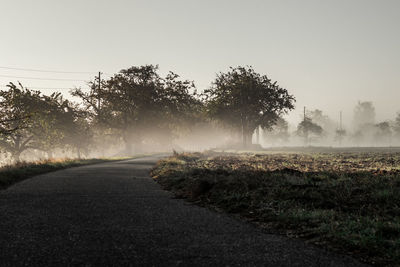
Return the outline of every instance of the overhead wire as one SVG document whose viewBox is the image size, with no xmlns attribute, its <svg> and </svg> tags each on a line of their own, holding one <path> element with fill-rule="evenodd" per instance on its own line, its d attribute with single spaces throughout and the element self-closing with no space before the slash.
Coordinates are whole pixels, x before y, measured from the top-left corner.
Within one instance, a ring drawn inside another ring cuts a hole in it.
<svg viewBox="0 0 400 267">
<path fill-rule="evenodd" d="M 72 90 L 77 87 L 66 88 L 68 87 L 40 87 L 36 86 L 32 87 L 30 86 L 26 86 L 26 88 L 31 89 L 37 89 L 54 90 Z M 0 87 L 4 88 L 8 88 L 8 85 L 0 85 Z"/>
<path fill-rule="evenodd" d="M 92 72 L 74 71 L 64 71 L 46 70 L 40 69 L 22 68 L 10 67 L 0 66 L 0 69 L 17 70 L 25 71 L 38 72 L 55 73 L 73 74 L 96 74 L 96 72 Z"/>
<path fill-rule="evenodd" d="M 84 82 L 88 80 L 76 79 L 68 79 L 52 78 L 47 78 L 31 77 L 20 76 L 4 75 L 0 75 L 0 77 L 12 78 L 25 79 L 42 80 L 49 80 L 66 81 L 80 81 Z"/>
<path fill-rule="evenodd" d="M 23 71 L 30 72 L 53 73 L 64 74 L 90 74 L 97 77 L 98 72 L 75 71 L 64 71 L 44 69 L 26 68 L 12 67 L 4 66 L 0 66 L 0 69 L 9 70 Z M 62 81 L 83 82 L 87 82 L 91 80 L 89 79 L 85 80 L 83 79 L 61 78 L 34 77 L 28 76 L 20 76 L 8 75 L 0 74 L 0 77 L 8 78 L 21 79 L 33 80 L 54 81 Z M 72 85 L 71 88 L 61 87 L 39 87 L 37 86 L 33 87 L 27 86 L 27 88 L 33 89 L 56 90 L 70 90 L 77 87 Z M 109 76 L 113 76 L 114 74 L 107 73 L 101 72 L 102 75 Z M 0 85 L 0 87 L 7 88 L 7 85 Z"/>
<path fill-rule="evenodd" d="M 76 71 L 67 71 L 49 70 L 40 69 L 26 68 L 20 68 L 14 67 L 0 66 L 0 69 L 12 70 L 27 71 L 35 72 L 50 73 L 69 74 L 89 74 L 96 75 L 99 73 L 97 72 Z M 110 76 L 113 76 L 114 74 L 102 72 L 102 74 Z"/>
</svg>

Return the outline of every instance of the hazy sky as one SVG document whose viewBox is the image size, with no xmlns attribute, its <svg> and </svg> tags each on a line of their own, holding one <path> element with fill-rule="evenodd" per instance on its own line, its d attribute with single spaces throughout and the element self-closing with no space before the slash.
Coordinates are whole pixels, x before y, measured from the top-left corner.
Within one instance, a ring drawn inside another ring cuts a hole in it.
<svg viewBox="0 0 400 267">
<path fill-rule="evenodd" d="M 81 0 L 77 1 L 45 0 L 0 0 L 0 67 L 9 67 L 51 70 L 93 72 L 93 74 L 61 74 L 0 69 L 0 86 L 19 79 L 27 87 L 67 88 L 86 84 L 78 81 L 52 81 L 9 78 L 3 75 L 26 77 L 89 80 L 99 71 L 112 73 L 133 65 L 159 64 L 162 74 L 171 69 L 186 79 L 194 80 L 199 90 L 207 88 L 217 72 L 227 70 L 229 66 L 251 65 L 259 72 L 267 75 L 297 97 L 297 109 L 288 116 L 292 122 L 297 122 L 304 106 L 311 109 L 320 108 L 336 120 L 341 109 L 346 122 L 351 120 L 354 106 L 358 100 L 374 102 L 379 120 L 393 119 L 400 108 L 400 0 L 369 1 L 365 0 L 316 0 L 270 1 L 198 0 L 120 1 Z"/>
</svg>

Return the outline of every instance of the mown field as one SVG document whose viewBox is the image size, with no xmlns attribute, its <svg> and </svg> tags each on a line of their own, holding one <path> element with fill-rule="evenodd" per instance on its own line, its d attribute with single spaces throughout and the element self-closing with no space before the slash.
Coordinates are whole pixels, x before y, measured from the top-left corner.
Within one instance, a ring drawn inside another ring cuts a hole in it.
<svg viewBox="0 0 400 267">
<path fill-rule="evenodd" d="M 174 192 L 177 197 L 181 197 L 210 208 L 238 215 L 243 219 L 251 221 L 271 232 L 304 239 L 308 242 L 339 252 L 349 254 L 371 264 L 396 266 L 400 265 L 400 152 L 377 150 L 371 151 L 302 152 L 298 153 L 289 152 L 258 154 L 209 153 L 176 154 L 159 162 L 152 172 L 152 176 L 166 189 Z"/>
</svg>

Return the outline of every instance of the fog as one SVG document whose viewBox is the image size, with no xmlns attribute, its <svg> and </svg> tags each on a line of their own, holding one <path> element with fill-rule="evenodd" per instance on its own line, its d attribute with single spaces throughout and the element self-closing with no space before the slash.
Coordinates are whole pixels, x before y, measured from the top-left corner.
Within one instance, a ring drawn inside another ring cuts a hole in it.
<svg viewBox="0 0 400 267">
<path fill-rule="evenodd" d="M 376 114 L 380 111 L 375 108 L 373 101 L 360 101 L 352 106 L 352 113 L 348 114 L 339 111 L 336 118 L 332 118 L 319 109 L 306 111 L 306 116 L 312 119 L 312 121 L 322 127 L 322 133 L 309 132 L 308 141 L 303 135 L 299 134 L 298 124 L 291 122 L 285 121 L 286 125 L 279 124 L 271 130 L 263 130 L 260 144 L 265 147 L 288 146 L 321 146 L 344 147 L 376 147 L 380 146 L 387 147 L 400 145 L 400 113 L 394 113 L 392 116 L 385 118 Z M 301 123 L 303 115 L 299 115 L 298 123 Z M 348 119 L 344 119 L 346 114 Z M 256 140 L 254 136 L 252 140 Z M 346 109 L 351 111 L 351 108 Z"/>
<path fill-rule="evenodd" d="M 26 0 L 18 1 L 1 1 L 1 9 L 5 11 L 0 18 L 2 37 L 5 41 L 0 44 L 0 56 L 3 66 L 50 70 L 85 72 L 89 73 L 55 74 L 1 69 L 0 75 L 41 78 L 41 80 L 18 79 L 28 85 L 48 92 L 57 91 L 50 88 L 67 88 L 63 91 L 67 97 L 69 88 L 83 86 L 98 72 L 113 73 L 128 65 L 160 64 L 162 73 L 173 70 L 190 80 L 194 80 L 199 91 L 206 90 L 217 71 L 226 71 L 229 66 L 252 65 L 261 73 L 266 73 L 294 94 L 297 99 L 297 110 L 289 114 L 288 121 L 297 125 L 304 105 L 310 110 L 321 109 L 334 120 L 338 120 L 339 112 L 343 110 L 344 124 L 351 125 L 354 105 L 359 101 L 373 101 L 376 108 L 376 119 L 380 121 L 392 119 L 399 110 L 398 106 L 400 78 L 398 74 L 400 70 L 400 37 L 398 33 L 400 2 L 395 0 L 379 1 L 366 0 L 336 1 L 331 0 L 323 1 L 312 0 L 296 1 L 227 1 L 179 1 L 96 1 L 92 0 L 63 2 L 43 0 L 34 2 Z M 0 76 L 0 86 L 7 84 L 10 78 Z M 42 78 L 73 79 L 77 81 L 46 80 Z M 20 21 L 14 21 L 17 16 L 25 19 Z"/>
<path fill-rule="evenodd" d="M 84 105 L 81 97 L 73 96 L 70 91 L 79 88 L 84 93 L 92 92 L 99 70 L 104 88 L 123 67 L 159 64 L 158 74 L 164 80 L 172 70 L 196 85 L 185 88 L 190 92 L 204 93 L 210 88 L 219 72 L 227 73 L 230 67 L 251 66 L 262 75 L 266 75 L 295 97 L 294 108 L 281 113 L 272 128 L 266 123 L 253 132 L 251 149 L 287 146 L 399 146 L 400 78 L 400 36 L 397 32 L 400 21 L 400 2 L 394 0 L 380 1 L 364 0 L 342 1 L 319 1 L 315 0 L 293 1 L 232 1 L 228 0 L 214 1 L 93 1 L 5 1 L 0 4 L 3 14 L 0 18 L 0 27 L 4 41 L 0 45 L 0 88 L 7 92 L 9 82 L 22 83 L 24 87 L 39 91 L 45 96 L 59 91 L 64 98 L 80 106 L 68 121 L 72 124 L 59 132 L 50 132 L 52 120 L 45 121 L 49 125 L 33 121 L 24 126 L 41 129 L 41 136 L 36 132 L 6 138 L 3 147 L 13 144 L 2 152 L 2 162 L 11 162 L 20 156 L 22 160 L 43 159 L 51 157 L 118 157 L 158 151 L 195 151 L 209 149 L 242 149 L 244 128 L 237 125 L 228 125 L 197 110 L 191 118 L 183 117 L 160 110 L 153 114 L 145 113 L 163 105 L 157 103 L 147 109 L 140 107 L 140 117 L 135 112 L 123 117 L 117 103 L 110 100 L 96 100 L 98 95 L 91 95 L 92 107 Z M 95 108 L 105 102 L 103 113 L 96 113 Z M 14 128 L 9 125 L 1 125 L 6 133 Z M 3 113 L 3 118 L 21 119 Z M 117 123 L 126 120 L 128 127 Z M 28 148 L 22 151 L 20 144 L 25 144 Z M 107 118 L 103 114 L 112 114 L 113 119 Z M 61 123 L 53 127 L 63 128 Z M 60 111 L 60 118 L 66 114 Z"/>
<path fill-rule="evenodd" d="M 396 114 L 386 120 L 377 120 L 375 114 L 376 110 L 372 102 L 359 102 L 353 107 L 352 124 L 340 124 L 340 119 L 331 118 L 324 114 L 323 110 L 316 110 L 306 111 L 306 117 L 311 119 L 314 124 L 322 128 L 321 132 L 315 131 L 310 127 L 306 137 L 298 125 L 291 123 L 281 117 L 271 129 L 264 129 L 260 128 L 254 132 L 252 139 L 252 146 L 245 148 L 241 145 L 241 137 L 239 133 L 217 122 L 201 122 L 193 123 L 187 128 L 173 132 L 160 130 L 138 129 L 133 130 L 129 135 L 134 139 L 138 130 L 143 136 L 140 143 L 134 142 L 128 146 L 124 140 L 118 134 L 109 132 L 105 129 L 96 129 L 96 133 L 86 144 L 84 140 L 73 140 L 72 142 L 79 143 L 80 149 L 69 147 L 55 148 L 48 152 L 37 149 L 28 149 L 23 152 L 20 159 L 24 161 L 43 160 L 51 158 L 85 158 L 114 157 L 119 158 L 148 153 L 167 153 L 189 151 L 201 151 L 213 149 L 228 151 L 252 150 L 256 151 L 269 148 L 322 146 L 335 147 L 389 147 L 400 146 L 400 116 Z M 15 161 L 10 153 L 3 151 L 1 155 L 1 165 L 11 164 Z M 303 119 L 299 118 L 300 124 Z"/>
</svg>

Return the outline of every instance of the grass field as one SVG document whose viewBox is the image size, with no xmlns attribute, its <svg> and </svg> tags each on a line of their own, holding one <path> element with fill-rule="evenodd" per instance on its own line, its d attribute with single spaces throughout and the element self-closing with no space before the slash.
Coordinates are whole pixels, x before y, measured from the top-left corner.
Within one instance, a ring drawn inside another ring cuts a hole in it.
<svg viewBox="0 0 400 267">
<path fill-rule="evenodd" d="M 400 152 L 383 150 L 367 151 L 344 151 L 317 152 L 271 152 L 260 154 L 205 153 L 177 154 L 159 162 L 151 174 L 165 189 L 173 191 L 177 196 L 217 210 L 232 213 L 258 224 L 271 232 L 284 234 L 293 237 L 297 237 L 326 248 L 348 254 L 372 264 L 396 266 L 400 264 Z"/>
<path fill-rule="evenodd" d="M 13 184 L 33 176 L 49 172 L 67 168 L 74 167 L 91 164 L 114 161 L 120 160 L 123 158 L 112 158 L 110 159 L 60 159 L 50 160 L 31 162 L 23 162 L 12 165 L 6 166 L 0 168 L 0 190 L 8 187 Z"/>
</svg>

